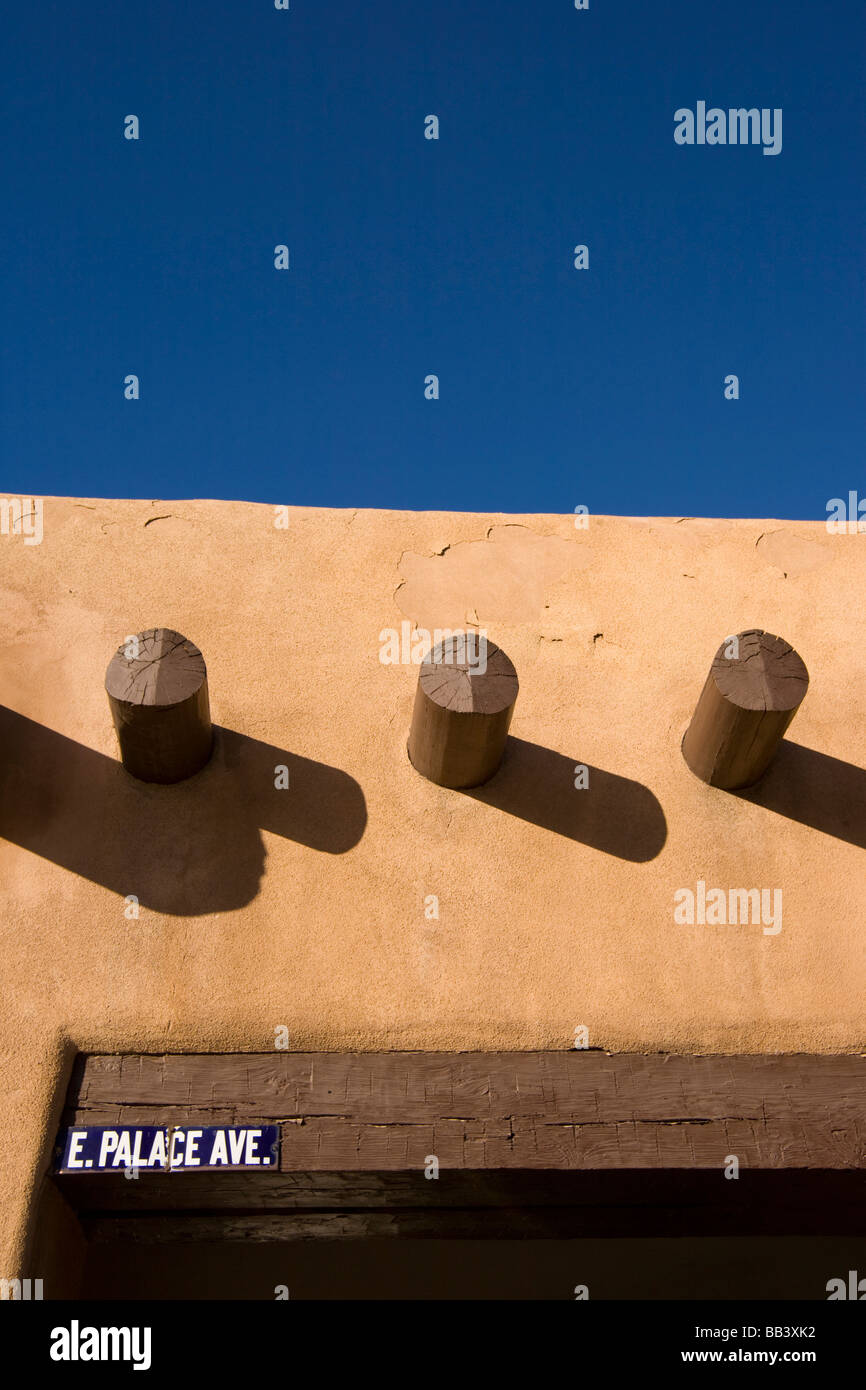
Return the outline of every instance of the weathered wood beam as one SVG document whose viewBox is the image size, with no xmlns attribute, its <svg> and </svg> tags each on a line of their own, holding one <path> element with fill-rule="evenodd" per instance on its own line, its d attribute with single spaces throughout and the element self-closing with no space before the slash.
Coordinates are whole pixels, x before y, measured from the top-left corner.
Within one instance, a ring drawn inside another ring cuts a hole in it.
<svg viewBox="0 0 866 1390">
<path fill-rule="evenodd" d="M 732 1152 L 747 1166 L 817 1169 L 866 1168 L 866 1058 L 861 1056 L 765 1055 L 712 1056 L 620 1054 L 562 1049 L 556 1052 L 440 1053 L 290 1053 L 217 1055 L 93 1056 L 79 1060 L 70 1087 L 63 1125 L 212 1124 L 282 1123 L 281 1170 L 419 1171 L 429 1153 L 437 1154 L 443 1167 L 466 1170 L 546 1169 L 715 1168 Z"/>
<path fill-rule="evenodd" d="M 567 1201 L 565 1205 L 528 1204 L 520 1196 L 516 1205 L 457 1206 L 440 1190 L 438 1203 L 412 1207 L 271 1210 L 264 1206 L 128 1213 L 106 1210 L 80 1213 L 81 1226 L 88 1240 L 137 1244 L 245 1240 L 268 1242 L 292 1240 L 378 1239 L 394 1236 L 422 1239 L 560 1239 L 758 1235 L 863 1237 L 866 1233 L 866 1210 L 862 1192 L 847 1203 L 816 1183 L 806 1198 L 791 1203 L 784 1190 L 785 1174 L 759 1175 L 771 1180 L 749 1194 L 733 1192 L 734 1184 L 716 1180 L 716 1195 L 683 1189 L 683 1174 L 672 1174 L 667 1194 L 643 1192 L 634 1202 L 613 1199 L 611 1203 Z M 581 1175 L 574 1175 L 574 1186 L 581 1183 Z"/>
<path fill-rule="evenodd" d="M 181 634 L 166 628 L 153 628 L 129 638 L 109 662 L 105 683 L 124 768 L 141 781 L 173 784 L 198 772 L 210 758 L 213 741 L 205 661 L 199 649 Z"/>
<path fill-rule="evenodd" d="M 696 776 L 713 786 L 731 791 L 752 785 L 764 774 L 806 693 L 809 679 L 804 662 L 788 643 L 781 638 L 756 629 L 742 632 L 722 643 L 714 659 L 691 722 L 682 742 L 683 757 Z"/>
<path fill-rule="evenodd" d="M 755 1207 L 771 1201 L 789 1208 L 825 1205 L 828 1211 L 860 1209 L 859 1227 L 866 1228 L 866 1171 L 862 1169 L 815 1169 L 743 1166 L 737 1179 L 726 1180 L 721 1164 L 706 1168 L 679 1167 L 673 1157 L 670 1167 L 554 1169 L 456 1169 L 443 1166 L 437 1179 L 426 1179 L 420 1166 L 412 1170 L 265 1172 L 256 1171 L 141 1173 L 137 1179 L 126 1179 L 122 1172 L 55 1176 L 54 1183 L 79 1213 L 190 1213 L 220 1210 L 306 1211 L 466 1209 L 570 1207 L 599 1208 L 658 1206 Z"/>
<path fill-rule="evenodd" d="M 456 789 L 478 786 L 493 776 L 501 761 L 518 692 L 518 678 L 514 667 L 505 652 L 482 636 L 471 633 L 453 636 L 433 648 L 420 668 L 408 748 L 411 763 L 425 778 L 441 786 Z"/>
<path fill-rule="evenodd" d="M 278 1053 L 219 1055 L 95 1055 L 77 1060 L 62 1124 L 123 1126 L 279 1123 L 282 1137 L 279 1170 L 176 1172 L 66 1174 L 51 1178 L 80 1216 L 91 1239 L 149 1242 L 228 1239 L 265 1241 L 408 1236 L 423 1238 L 570 1238 L 617 1235 L 866 1234 L 866 1057 L 859 1055 L 713 1055 L 617 1054 L 572 1050 L 526 1053 Z M 438 1158 L 438 1178 L 424 1176 L 430 1155 Z M 732 1154 L 739 1160 L 738 1180 L 726 1177 Z"/>
</svg>

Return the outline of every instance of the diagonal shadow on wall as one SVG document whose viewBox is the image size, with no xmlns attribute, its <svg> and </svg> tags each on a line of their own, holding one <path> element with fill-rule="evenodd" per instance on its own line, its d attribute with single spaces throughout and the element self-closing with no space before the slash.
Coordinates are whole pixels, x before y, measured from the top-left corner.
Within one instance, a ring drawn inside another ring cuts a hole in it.
<svg viewBox="0 0 866 1390">
<path fill-rule="evenodd" d="M 0 705 L 0 836 L 124 897 L 135 894 L 141 905 L 162 913 L 188 916 L 235 910 L 251 902 L 258 892 L 266 858 L 261 828 L 323 853 L 342 854 L 356 846 L 364 832 L 368 815 L 361 786 L 346 772 L 216 726 L 214 754 L 206 767 L 193 778 L 170 787 L 141 783 L 129 776 L 118 762 Z M 275 788 L 275 767 L 288 767 L 289 789 Z"/>
<path fill-rule="evenodd" d="M 531 742 L 509 736 L 502 764 L 493 778 L 483 786 L 467 790 L 464 794 L 516 817 L 613 856 L 633 862 L 645 862 L 657 856 L 666 842 L 667 828 L 663 809 L 654 794 L 643 784 L 589 765 L 588 787 L 582 790 L 575 788 L 575 769 L 581 762 Z"/>
<path fill-rule="evenodd" d="M 738 797 L 860 848 L 866 848 L 866 769 L 784 739 L 770 767 L 756 786 L 733 793 Z"/>
</svg>

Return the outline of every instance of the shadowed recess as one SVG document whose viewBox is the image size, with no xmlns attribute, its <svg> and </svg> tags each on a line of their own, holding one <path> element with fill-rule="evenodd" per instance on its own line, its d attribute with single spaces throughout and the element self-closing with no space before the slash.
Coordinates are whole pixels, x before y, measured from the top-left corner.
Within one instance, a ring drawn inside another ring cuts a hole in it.
<svg viewBox="0 0 866 1390">
<path fill-rule="evenodd" d="M 346 772 L 216 726 L 213 758 L 199 774 L 173 787 L 139 782 L 125 772 L 121 763 L 6 708 L 0 709 L 0 836 L 124 897 L 135 894 L 141 905 L 166 914 L 188 916 L 235 910 L 249 904 L 258 893 L 266 856 L 260 828 L 322 853 L 343 854 L 360 842 L 368 819 L 362 787 Z M 275 784 L 277 767 L 288 768 L 289 786 L 281 791 Z"/>
<path fill-rule="evenodd" d="M 733 793 L 741 799 L 762 807 L 860 848 L 866 848 L 866 769 L 784 739 L 771 766 L 756 786 Z"/>
<path fill-rule="evenodd" d="M 499 772 L 484 786 L 464 791 L 465 795 L 562 836 L 624 860 L 643 863 L 657 856 L 666 842 L 667 827 L 662 807 L 651 790 L 639 782 L 588 765 L 588 786 L 584 789 L 575 788 L 575 768 L 582 764 L 578 757 L 570 758 L 539 745 L 510 736 Z"/>
</svg>

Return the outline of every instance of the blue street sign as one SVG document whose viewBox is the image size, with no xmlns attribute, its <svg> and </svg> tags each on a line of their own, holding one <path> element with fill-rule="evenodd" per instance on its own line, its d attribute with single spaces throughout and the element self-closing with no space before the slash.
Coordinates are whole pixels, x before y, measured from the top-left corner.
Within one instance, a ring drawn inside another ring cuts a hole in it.
<svg viewBox="0 0 866 1390">
<path fill-rule="evenodd" d="M 62 1130 L 58 1138 L 55 1170 L 59 1174 L 134 1170 L 139 1171 L 186 1171 L 256 1169 L 264 1167 L 279 1168 L 280 1126 L 240 1127 L 118 1127 L 78 1127 Z"/>
</svg>

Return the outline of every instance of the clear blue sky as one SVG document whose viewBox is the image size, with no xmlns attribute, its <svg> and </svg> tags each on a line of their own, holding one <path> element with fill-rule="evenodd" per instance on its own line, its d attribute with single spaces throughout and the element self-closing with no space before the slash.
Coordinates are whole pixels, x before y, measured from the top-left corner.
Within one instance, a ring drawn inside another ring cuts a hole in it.
<svg viewBox="0 0 866 1390">
<path fill-rule="evenodd" d="M 596 513 L 824 517 L 827 498 L 866 488 L 863 276 L 866 218 L 866 9 L 861 0 L 595 1 L 582 13 L 568 0 L 301 0 L 282 13 L 268 0 L 87 0 L 83 4 L 9 0 L 2 21 L 0 489 L 17 494 L 232 498 L 322 506 L 569 512 L 580 502 Z M 673 139 L 675 109 L 716 106 L 783 108 L 783 150 L 774 158 L 755 146 L 679 147 Z M 590 270 L 574 270 L 572 247 L 589 245 Z M 140 140 L 123 139 L 125 115 L 140 117 Z M 140 400 L 124 400 L 126 374 L 140 376 Z M 724 400 L 726 374 L 739 375 L 740 400 Z M 273 268 L 277 243 L 289 245 L 291 269 Z M 423 138 L 427 114 L 440 117 L 439 142 Z M 427 374 L 440 376 L 440 400 L 424 400 Z"/>
</svg>

